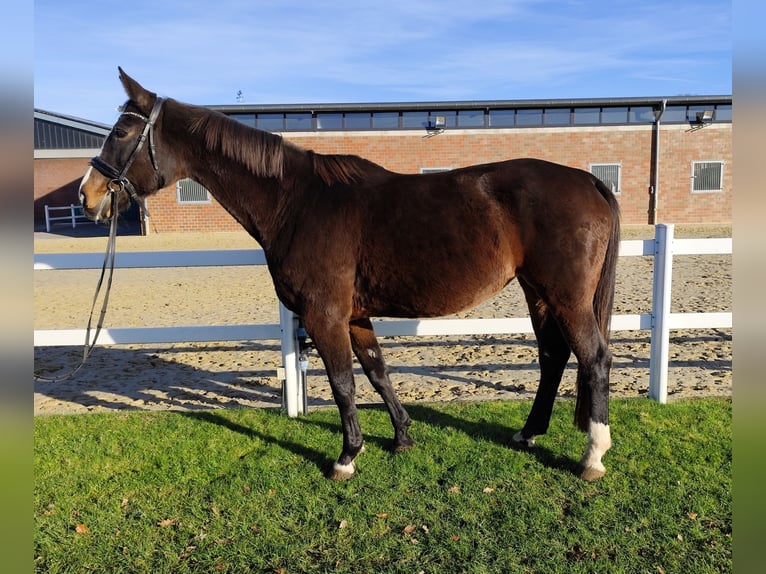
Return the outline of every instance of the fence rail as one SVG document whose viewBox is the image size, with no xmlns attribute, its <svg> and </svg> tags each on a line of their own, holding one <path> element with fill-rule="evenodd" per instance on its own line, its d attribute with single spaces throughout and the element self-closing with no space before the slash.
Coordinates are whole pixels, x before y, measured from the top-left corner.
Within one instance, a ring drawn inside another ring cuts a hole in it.
<svg viewBox="0 0 766 574">
<path fill-rule="evenodd" d="M 90 221 L 84 213 L 81 205 L 70 204 L 69 206 L 50 206 L 46 204 L 44 207 L 45 213 L 46 231 L 51 232 L 51 224 L 59 222 L 70 222 L 72 227 L 75 228 L 77 223 L 88 223 Z M 65 215 L 51 215 L 55 211 L 62 211 L 69 213 Z"/>
<path fill-rule="evenodd" d="M 732 254 L 732 239 L 673 239 L 674 225 L 656 225 L 654 239 L 621 241 L 620 256 L 654 256 L 652 313 L 612 316 L 612 331 L 651 330 L 651 336 L 649 396 L 663 403 L 667 402 L 667 381 L 669 329 L 729 328 L 733 325 L 731 312 L 699 313 L 670 313 L 670 293 L 673 255 Z M 297 317 L 280 304 L 280 324 L 114 328 L 103 328 L 97 342 L 102 345 L 257 340 L 280 340 L 283 360 L 283 402 L 290 417 L 306 411 L 306 381 L 305 364 L 300 360 L 299 327 Z M 532 326 L 529 318 L 501 318 L 497 319 L 434 319 L 412 320 L 381 319 L 374 321 L 375 331 L 381 336 L 427 336 L 532 333 Z M 114 266 L 124 268 L 264 265 L 266 261 L 262 250 L 224 250 L 216 251 L 131 252 L 117 253 Z M 39 270 L 101 268 L 104 255 L 97 253 L 79 254 L 35 254 L 34 269 Z M 85 329 L 34 330 L 34 346 L 66 346 L 83 344 Z"/>
</svg>

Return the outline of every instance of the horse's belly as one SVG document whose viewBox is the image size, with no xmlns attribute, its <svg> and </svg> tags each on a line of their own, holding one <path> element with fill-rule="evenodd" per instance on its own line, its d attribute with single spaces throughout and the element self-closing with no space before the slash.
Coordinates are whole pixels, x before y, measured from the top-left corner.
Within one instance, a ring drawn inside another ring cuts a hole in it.
<svg viewBox="0 0 766 574">
<path fill-rule="evenodd" d="M 514 269 L 511 265 L 493 266 L 489 269 L 473 266 L 462 269 L 455 268 L 445 269 L 424 264 L 407 274 L 404 269 L 389 275 L 378 283 L 372 282 L 368 283 L 370 290 L 366 293 L 357 293 L 357 300 L 363 304 L 357 308 L 363 315 L 372 316 L 407 317 L 436 317 L 448 315 L 471 309 L 494 295 L 504 288 L 514 278 Z"/>
</svg>

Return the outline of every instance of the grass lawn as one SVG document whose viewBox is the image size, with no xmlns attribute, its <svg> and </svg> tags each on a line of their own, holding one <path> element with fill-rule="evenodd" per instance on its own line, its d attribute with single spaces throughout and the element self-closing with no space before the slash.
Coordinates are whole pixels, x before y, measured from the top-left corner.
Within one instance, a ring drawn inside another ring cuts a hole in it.
<svg viewBox="0 0 766 574">
<path fill-rule="evenodd" d="M 532 452 L 520 452 L 507 447 L 511 435 L 522 426 L 531 404 L 522 401 L 409 406 L 416 449 L 395 456 L 387 450 L 392 432 L 387 413 L 378 407 L 359 410 L 367 448 L 358 459 L 358 474 L 350 481 L 336 483 L 323 478 L 342 446 L 338 411 L 321 410 L 293 420 L 275 410 L 221 410 L 186 413 L 133 412 L 39 417 L 35 418 L 34 561 L 36 572 L 182 573 L 187 572 L 273 572 L 542 573 L 551 572 L 702 573 L 731 571 L 732 475 L 731 399 L 707 399 L 659 404 L 643 399 L 611 401 L 613 449 L 604 457 L 608 475 L 594 484 L 583 483 L 573 474 L 587 438 L 572 427 L 573 401 L 559 400 L 549 432 Z"/>
</svg>

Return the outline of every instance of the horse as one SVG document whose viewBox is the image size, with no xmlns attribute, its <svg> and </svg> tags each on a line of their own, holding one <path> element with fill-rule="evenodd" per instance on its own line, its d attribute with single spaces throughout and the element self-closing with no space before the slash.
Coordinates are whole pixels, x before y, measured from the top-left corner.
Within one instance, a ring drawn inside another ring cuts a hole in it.
<svg viewBox="0 0 766 574">
<path fill-rule="evenodd" d="M 413 448 L 410 417 L 394 392 L 371 317 L 439 317 L 472 308 L 495 294 L 516 277 L 525 296 L 538 346 L 541 379 L 526 423 L 509 440 L 510 447 L 533 448 L 537 437 L 546 433 L 563 372 L 572 352 L 577 360 L 575 427 L 588 434 L 588 445 L 576 471 L 583 480 L 595 481 L 607 472 L 601 458 L 611 446 L 609 419 L 609 325 L 613 301 L 620 228 L 619 206 L 613 194 L 598 178 L 582 170 L 532 158 L 508 160 L 429 174 L 400 174 L 355 155 L 328 155 L 301 148 L 272 133 L 255 129 L 206 108 L 156 96 L 118 68 L 120 80 L 128 97 L 98 156 L 84 175 L 78 192 L 85 214 L 95 220 L 109 220 L 135 200 L 140 201 L 182 177 L 201 183 L 262 247 L 278 299 L 300 318 L 323 363 L 342 424 L 342 451 L 327 477 L 338 480 L 353 477 L 364 442 L 354 399 L 353 355 L 386 405 L 394 431 L 392 449 L 397 452 Z"/>
</svg>

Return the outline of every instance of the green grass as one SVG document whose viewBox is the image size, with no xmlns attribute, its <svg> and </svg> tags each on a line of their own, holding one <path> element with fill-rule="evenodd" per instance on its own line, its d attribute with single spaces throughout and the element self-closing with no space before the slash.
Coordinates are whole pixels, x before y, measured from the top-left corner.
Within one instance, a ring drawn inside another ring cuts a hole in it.
<svg viewBox="0 0 766 574">
<path fill-rule="evenodd" d="M 410 573 L 555 572 L 731 572 L 731 400 L 705 399 L 660 405 L 646 400 L 612 401 L 613 448 L 605 457 L 608 475 L 592 485 L 579 480 L 573 472 L 586 444 L 585 436 L 573 430 L 572 401 L 558 401 L 550 431 L 530 453 L 507 448 L 510 435 L 522 425 L 530 405 L 525 402 L 409 406 L 417 448 L 395 456 L 387 450 L 392 432 L 386 412 L 376 408 L 359 410 L 368 449 L 358 458 L 358 476 L 340 484 L 323 478 L 339 451 L 341 442 L 338 411 L 326 409 L 295 420 L 270 410 L 221 410 L 190 413 L 132 413 L 39 417 L 35 419 L 34 560 L 37 572 L 233 572 L 406 572 Z"/>
</svg>

